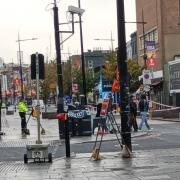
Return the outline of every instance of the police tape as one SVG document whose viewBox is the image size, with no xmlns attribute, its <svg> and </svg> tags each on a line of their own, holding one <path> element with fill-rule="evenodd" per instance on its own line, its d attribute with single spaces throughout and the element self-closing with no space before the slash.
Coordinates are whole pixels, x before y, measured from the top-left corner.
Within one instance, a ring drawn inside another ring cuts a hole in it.
<svg viewBox="0 0 180 180">
<path fill-rule="evenodd" d="M 149 101 L 153 103 L 151 104 L 154 104 L 159 106 L 161 108 L 159 109 L 155 109 L 157 110 L 152 109 L 152 111 L 161 111 L 168 110 L 166 111 L 171 110 L 173 110 L 180 109 L 180 107 L 172 106 L 167 105 L 153 101 Z M 154 105 L 152 105 L 152 106 L 153 106 Z"/>
</svg>

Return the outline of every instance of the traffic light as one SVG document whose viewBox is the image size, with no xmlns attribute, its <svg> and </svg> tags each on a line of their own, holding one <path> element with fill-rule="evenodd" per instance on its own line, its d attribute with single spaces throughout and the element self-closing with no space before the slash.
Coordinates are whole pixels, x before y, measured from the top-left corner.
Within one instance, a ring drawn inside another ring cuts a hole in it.
<svg viewBox="0 0 180 180">
<path fill-rule="evenodd" d="M 44 65 L 44 55 L 40 54 L 38 54 L 38 58 L 39 70 L 39 79 L 44 79 L 45 75 L 45 73 L 44 68 L 45 70 Z M 31 79 L 36 79 L 36 54 L 32 54 L 31 57 Z"/>
</svg>

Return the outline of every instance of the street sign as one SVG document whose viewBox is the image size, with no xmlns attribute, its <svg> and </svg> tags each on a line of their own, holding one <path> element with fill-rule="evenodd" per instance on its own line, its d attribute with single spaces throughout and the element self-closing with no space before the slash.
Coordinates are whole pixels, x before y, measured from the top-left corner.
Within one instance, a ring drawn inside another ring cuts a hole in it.
<svg viewBox="0 0 180 180">
<path fill-rule="evenodd" d="M 144 89 L 145 92 L 149 92 L 150 90 L 150 86 L 149 85 L 145 85 L 144 88 Z"/>
<path fill-rule="evenodd" d="M 169 82 L 170 93 L 174 93 L 172 92 L 179 93 L 180 91 L 180 59 L 177 60 L 168 62 L 169 66 L 169 76 L 170 74 L 169 79 L 170 77 Z"/>
<path fill-rule="evenodd" d="M 150 70 L 143 70 L 143 84 L 148 85 L 152 84 L 151 83 L 151 79 L 152 79 Z"/>
</svg>

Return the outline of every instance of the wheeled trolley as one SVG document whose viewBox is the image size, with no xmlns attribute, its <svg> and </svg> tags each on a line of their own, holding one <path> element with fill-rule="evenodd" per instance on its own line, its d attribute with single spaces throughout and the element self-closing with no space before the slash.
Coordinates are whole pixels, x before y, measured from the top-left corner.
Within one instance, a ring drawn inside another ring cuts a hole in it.
<svg viewBox="0 0 180 180">
<path fill-rule="evenodd" d="M 33 112 L 37 115 L 33 115 L 37 118 L 37 126 L 38 138 L 36 142 L 36 144 L 30 145 L 26 145 L 27 152 L 28 153 L 24 154 L 24 163 L 28 163 L 28 160 L 33 158 L 34 162 L 46 162 L 47 159 L 48 161 L 48 162 L 52 163 L 52 154 L 47 152 L 49 151 L 48 150 L 49 144 L 42 144 L 42 142 L 40 139 L 40 135 L 41 135 L 40 131 L 40 127 L 42 128 L 40 121 L 40 108 L 39 91 L 39 77 L 40 79 L 39 72 L 39 57 L 44 55 L 37 54 L 39 53 L 37 51 L 36 54 L 32 54 L 31 57 L 31 65 L 35 60 L 36 70 L 36 86 L 37 98 L 37 102 L 36 111 L 32 111 L 31 114 L 32 116 Z M 34 77 L 31 79 L 35 79 Z M 30 117 L 29 117 L 28 121 L 29 121 Z"/>
<path fill-rule="evenodd" d="M 35 144 L 31 145 L 27 145 L 26 147 L 27 151 L 27 154 L 24 154 L 24 163 L 28 163 L 29 158 L 30 159 L 34 160 L 34 162 L 42 162 L 40 161 L 47 162 L 45 161 L 52 163 L 52 154 L 47 152 L 49 151 L 48 150 L 49 144 Z"/>
</svg>

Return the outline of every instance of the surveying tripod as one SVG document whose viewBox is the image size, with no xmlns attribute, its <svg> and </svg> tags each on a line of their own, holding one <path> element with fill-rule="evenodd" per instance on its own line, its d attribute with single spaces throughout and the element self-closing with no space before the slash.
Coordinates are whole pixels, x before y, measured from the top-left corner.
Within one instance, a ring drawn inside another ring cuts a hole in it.
<svg viewBox="0 0 180 180">
<path fill-rule="evenodd" d="M 103 141 L 103 137 L 105 133 L 104 128 L 105 130 L 105 125 L 110 131 L 110 127 L 113 133 L 115 133 L 116 137 L 121 148 L 122 150 L 123 146 L 120 139 L 122 139 L 120 128 L 120 124 L 118 124 L 112 112 L 108 112 L 106 116 L 104 117 L 99 117 L 101 118 L 101 123 L 98 123 L 98 129 L 94 145 L 93 147 L 91 159 L 92 157 L 95 160 L 100 160 L 101 158 L 100 153 L 99 155 L 101 147 Z M 102 118 L 106 121 L 106 123 L 102 123 Z M 100 139 L 98 142 L 98 138 L 100 134 Z M 97 145 L 98 143 L 99 141 L 99 146 Z M 101 129 L 101 133 L 99 133 L 98 132 L 100 132 Z"/>
<path fill-rule="evenodd" d="M 35 108 L 32 107 L 31 112 L 29 115 L 28 119 L 26 123 L 27 125 L 31 117 L 37 118 L 35 117 L 37 117 L 37 113 L 40 113 L 36 111 Z M 41 131 L 41 135 L 45 135 L 45 130 L 42 126 L 40 122 Z"/>
</svg>

